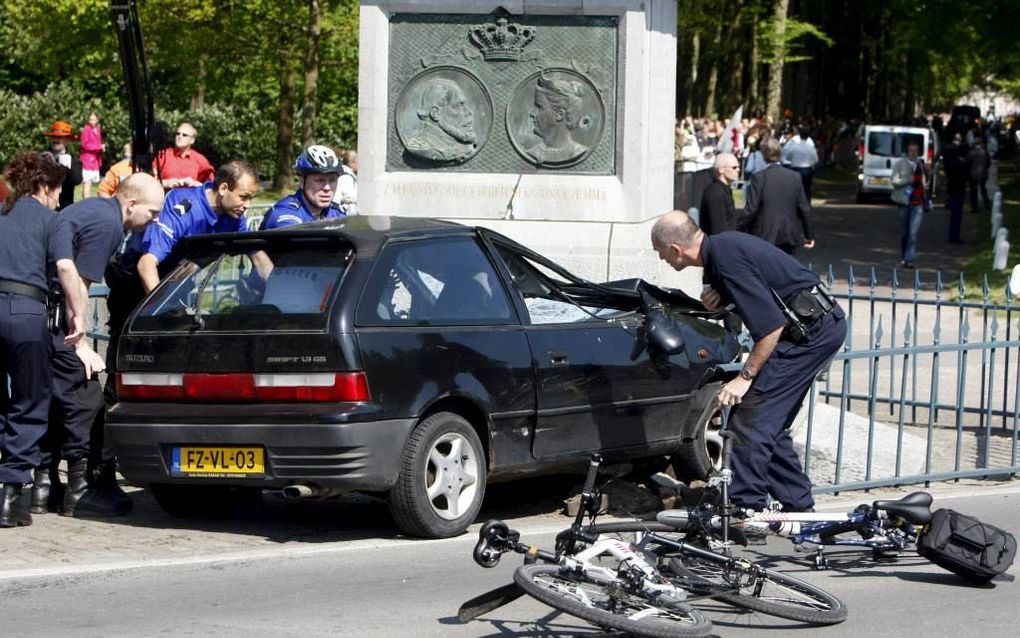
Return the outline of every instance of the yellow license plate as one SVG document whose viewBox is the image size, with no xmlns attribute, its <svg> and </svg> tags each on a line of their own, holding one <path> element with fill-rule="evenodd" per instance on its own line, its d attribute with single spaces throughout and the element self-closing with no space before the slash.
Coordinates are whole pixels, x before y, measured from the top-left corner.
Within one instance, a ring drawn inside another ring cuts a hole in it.
<svg viewBox="0 0 1020 638">
<path fill-rule="evenodd" d="M 171 475 L 184 476 L 222 476 L 265 475 L 264 448 L 256 447 L 183 447 L 172 447 Z"/>
<path fill-rule="evenodd" d="M 888 186 L 891 182 L 889 178 L 869 178 L 869 184 L 875 186 Z"/>
</svg>

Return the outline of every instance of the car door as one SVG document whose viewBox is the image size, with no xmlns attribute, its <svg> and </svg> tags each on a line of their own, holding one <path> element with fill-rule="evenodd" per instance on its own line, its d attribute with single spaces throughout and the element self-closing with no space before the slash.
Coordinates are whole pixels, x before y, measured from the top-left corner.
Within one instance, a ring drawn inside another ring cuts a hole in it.
<svg viewBox="0 0 1020 638">
<path fill-rule="evenodd" d="M 643 452 L 655 447 L 671 445 L 686 415 L 688 404 L 697 383 L 696 372 L 653 361 L 644 348 L 634 349 L 642 319 L 634 313 L 593 305 L 581 306 L 567 299 L 551 284 L 555 280 L 536 263 L 502 245 L 497 249 L 507 266 L 526 312 L 525 329 L 535 368 L 537 396 L 537 411 L 532 453 L 539 459 L 587 455 L 594 451 L 634 449 Z"/>
</svg>

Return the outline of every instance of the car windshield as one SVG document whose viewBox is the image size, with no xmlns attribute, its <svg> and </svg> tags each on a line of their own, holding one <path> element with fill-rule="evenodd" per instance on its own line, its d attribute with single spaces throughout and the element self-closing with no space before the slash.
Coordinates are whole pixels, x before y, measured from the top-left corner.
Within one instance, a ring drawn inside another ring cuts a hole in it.
<svg viewBox="0 0 1020 638">
<path fill-rule="evenodd" d="M 331 301 L 352 254 L 346 245 L 293 241 L 264 242 L 264 247 L 256 249 L 248 242 L 211 248 L 194 255 L 171 274 L 141 308 L 131 326 L 132 331 L 202 331 L 325 330 Z"/>
<path fill-rule="evenodd" d="M 899 157 L 906 154 L 907 145 L 912 143 L 917 144 L 919 149 L 924 153 L 924 135 L 917 133 L 870 132 L 868 142 L 868 152 L 873 155 L 884 157 Z"/>
</svg>

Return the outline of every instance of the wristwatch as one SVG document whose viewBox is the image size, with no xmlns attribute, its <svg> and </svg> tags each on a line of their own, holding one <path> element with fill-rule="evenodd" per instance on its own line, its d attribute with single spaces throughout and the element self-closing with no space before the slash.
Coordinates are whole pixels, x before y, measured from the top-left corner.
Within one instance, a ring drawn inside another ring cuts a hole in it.
<svg viewBox="0 0 1020 638">
<path fill-rule="evenodd" d="M 753 380 L 755 378 L 755 374 L 751 372 L 748 368 L 745 367 L 740 370 L 739 375 L 742 379 L 749 381 Z"/>
</svg>

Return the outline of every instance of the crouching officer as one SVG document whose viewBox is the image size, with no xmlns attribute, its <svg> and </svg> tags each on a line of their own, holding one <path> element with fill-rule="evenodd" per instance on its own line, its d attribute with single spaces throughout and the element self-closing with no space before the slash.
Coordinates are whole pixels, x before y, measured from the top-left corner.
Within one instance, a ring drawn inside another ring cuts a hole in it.
<svg viewBox="0 0 1020 638">
<path fill-rule="evenodd" d="M 282 199 L 275 204 L 264 217 L 259 229 L 266 230 L 323 219 L 344 217 L 345 213 L 333 202 L 343 168 L 334 151 L 328 147 L 320 145 L 313 145 L 304 150 L 295 162 L 295 170 L 300 177 L 298 191 Z"/>
<path fill-rule="evenodd" d="M 53 397 L 48 435 L 44 440 L 41 465 L 36 471 L 32 494 L 32 512 L 39 513 L 58 508 L 65 516 L 99 516 L 122 515 L 132 510 L 132 501 L 117 484 L 115 455 L 112 450 L 105 446 L 104 419 L 96 419 L 103 408 L 102 390 L 97 375 L 105 369 L 104 361 L 83 338 L 74 349 L 64 345 L 65 327 L 63 321 L 57 320 L 53 329 Z M 141 232 L 158 217 L 164 198 L 163 188 L 152 175 L 136 172 L 122 181 L 115 196 L 111 199 L 89 198 L 68 207 L 59 214 L 71 231 L 75 265 L 82 280 L 81 294 L 87 299 L 89 286 L 103 278 L 105 267 L 122 243 L 126 231 Z M 59 483 L 54 471 L 62 456 L 68 463 L 68 485 L 59 504 L 56 499 Z M 61 298 L 56 306 L 58 318 L 64 314 L 64 305 Z"/>
<path fill-rule="evenodd" d="M 0 501 L 0 528 L 31 524 L 30 491 L 22 488 L 32 481 L 31 473 L 39 463 L 39 441 L 46 431 L 52 389 L 51 346 L 47 317 L 48 269 L 54 266 L 66 299 L 70 329 L 65 344 L 72 348 L 84 335 L 85 304 L 81 294 L 81 282 L 73 262 L 72 246 L 68 227 L 54 211 L 66 171 L 49 153 L 20 152 L 8 166 L 7 181 L 13 187 L 0 212 L 0 380 L 0 481 L 3 485 Z"/>
<path fill-rule="evenodd" d="M 718 399 L 721 405 L 733 407 L 729 422 L 734 438 L 732 457 L 733 479 L 728 492 L 734 504 L 744 508 L 763 509 L 770 493 L 788 511 L 806 511 L 814 509 L 810 481 L 803 471 L 788 431 L 816 375 L 825 367 L 844 342 L 847 330 L 844 313 L 813 272 L 773 245 L 746 233 L 726 232 L 706 237 L 684 211 L 673 211 L 661 216 L 652 229 L 652 244 L 661 259 L 678 271 L 688 266 L 703 266 L 709 286 L 702 295 L 702 302 L 713 311 L 732 304 L 756 341 L 738 377 L 722 386 Z"/>
<path fill-rule="evenodd" d="M 215 175 L 215 180 L 198 187 L 176 188 L 167 193 L 158 222 L 150 225 L 142 232 L 133 233 L 123 253 L 112 261 L 106 272 L 106 278 L 110 291 L 108 299 L 110 338 L 106 360 L 108 375 L 103 397 L 108 409 L 117 402 L 115 379 L 118 340 L 128 317 L 145 295 L 158 285 L 160 278 L 174 269 L 183 257 L 183 239 L 191 236 L 247 230 L 246 212 L 258 190 L 258 180 L 256 170 L 247 162 L 235 160 L 220 166 Z"/>
</svg>

